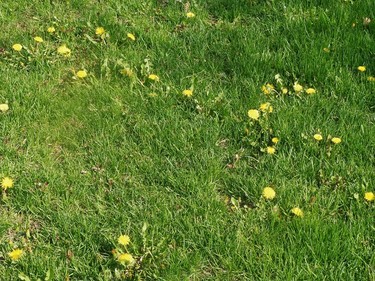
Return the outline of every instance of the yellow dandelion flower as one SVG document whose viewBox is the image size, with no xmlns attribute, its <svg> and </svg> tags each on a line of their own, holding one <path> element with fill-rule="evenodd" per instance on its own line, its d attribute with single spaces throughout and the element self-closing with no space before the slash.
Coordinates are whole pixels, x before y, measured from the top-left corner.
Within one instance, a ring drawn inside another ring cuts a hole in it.
<svg viewBox="0 0 375 281">
<path fill-rule="evenodd" d="M 250 109 L 248 112 L 248 117 L 255 120 L 258 120 L 260 115 L 259 111 L 255 109 Z"/>
<path fill-rule="evenodd" d="M 326 47 L 324 48 L 323 49 L 324 52 L 329 53 L 330 51 L 330 49 Z"/>
<path fill-rule="evenodd" d="M 71 52 L 71 50 L 65 45 L 63 45 L 59 47 L 58 48 L 57 50 L 58 54 L 65 56 L 70 56 Z"/>
<path fill-rule="evenodd" d="M 288 92 L 288 89 L 284 87 L 282 89 L 282 93 L 285 94 L 289 93 Z"/>
<path fill-rule="evenodd" d="M 97 27 L 95 30 L 95 34 L 99 36 L 103 35 L 104 33 L 105 35 L 105 29 L 102 27 Z"/>
<path fill-rule="evenodd" d="M 87 77 L 87 72 L 84 70 L 80 70 L 78 71 L 77 71 L 76 75 L 77 77 L 82 79 L 86 77 Z"/>
<path fill-rule="evenodd" d="M 0 110 L 1 112 L 5 112 L 9 110 L 9 108 L 8 104 L 0 104 Z"/>
<path fill-rule="evenodd" d="M 9 177 L 4 177 L 2 180 L 1 185 L 4 190 L 9 189 L 7 188 L 12 188 L 14 183 L 13 179 Z"/>
<path fill-rule="evenodd" d="M 279 138 L 275 137 L 274 137 L 271 139 L 272 143 L 277 144 L 279 142 Z"/>
<path fill-rule="evenodd" d="M 11 259 L 11 260 L 15 261 L 19 260 L 23 253 L 23 250 L 19 249 L 14 249 L 14 250 L 8 253 L 8 255 Z"/>
<path fill-rule="evenodd" d="M 364 196 L 364 198 L 365 200 L 370 202 L 375 200 L 375 196 L 373 192 L 366 192 Z"/>
<path fill-rule="evenodd" d="M 335 144 L 337 144 L 341 143 L 341 139 L 337 137 L 334 137 L 330 140 Z"/>
<path fill-rule="evenodd" d="M 120 71 L 121 73 L 122 74 L 126 76 L 131 77 L 134 75 L 133 71 L 129 68 L 125 68 Z"/>
<path fill-rule="evenodd" d="M 130 242 L 130 237 L 127 235 L 122 235 L 118 237 L 118 243 L 124 246 L 127 246 Z"/>
<path fill-rule="evenodd" d="M 316 92 L 317 91 L 313 88 L 308 88 L 306 91 L 307 94 L 312 95 L 310 94 L 315 94 Z"/>
<path fill-rule="evenodd" d="M 127 36 L 130 40 L 135 41 L 136 39 L 134 34 L 130 33 L 128 33 Z"/>
<path fill-rule="evenodd" d="M 303 87 L 297 82 L 295 82 L 293 86 L 294 91 L 298 93 L 302 91 L 303 89 Z"/>
<path fill-rule="evenodd" d="M 47 32 L 50 33 L 54 33 L 55 32 L 55 28 L 53 27 L 48 27 Z"/>
<path fill-rule="evenodd" d="M 271 84 L 267 83 L 267 84 L 262 86 L 261 89 L 263 93 L 267 95 L 271 93 L 274 89 L 274 86 Z"/>
<path fill-rule="evenodd" d="M 155 81 L 159 81 L 159 77 L 158 76 L 154 74 L 150 74 L 148 77 L 148 79 Z"/>
<path fill-rule="evenodd" d="M 134 259 L 132 255 L 128 253 L 124 253 L 126 254 L 119 254 L 117 258 L 120 263 L 125 264 L 132 264 L 134 261 Z"/>
<path fill-rule="evenodd" d="M 36 41 L 38 43 L 42 43 L 44 41 L 41 37 L 37 36 L 35 38 L 34 36 L 34 41 Z"/>
<path fill-rule="evenodd" d="M 186 13 L 187 18 L 191 18 L 195 17 L 195 14 L 191 12 L 187 12 L 189 13 Z"/>
<path fill-rule="evenodd" d="M 275 198 L 276 194 L 275 190 L 273 188 L 269 187 L 265 187 L 263 190 L 262 195 L 265 199 L 271 200 Z"/>
<path fill-rule="evenodd" d="M 291 211 L 295 216 L 299 217 L 303 217 L 304 215 L 303 211 L 298 207 L 295 207 L 291 209 Z"/>
<path fill-rule="evenodd" d="M 12 46 L 13 50 L 18 51 L 18 52 L 22 50 L 23 46 L 22 48 L 22 45 L 17 43 L 18 44 L 15 44 Z"/>
<path fill-rule="evenodd" d="M 183 91 L 182 94 L 187 97 L 191 97 L 193 95 L 193 91 L 189 89 L 187 89 Z"/>
<path fill-rule="evenodd" d="M 314 136 L 313 136 L 315 140 L 320 141 L 323 139 L 322 135 L 320 134 L 314 134 Z"/>
<path fill-rule="evenodd" d="M 369 76 L 367 79 L 368 81 L 373 82 L 375 81 L 375 77 L 373 76 Z"/>
<path fill-rule="evenodd" d="M 265 102 L 267 103 L 262 103 L 260 106 L 259 110 L 263 112 L 271 113 L 273 112 L 273 108 L 269 102 Z"/>
<path fill-rule="evenodd" d="M 358 66 L 357 70 L 358 68 L 358 71 L 363 72 L 367 71 L 366 70 L 366 67 L 364 66 Z"/>
<path fill-rule="evenodd" d="M 266 149 L 266 151 L 267 153 L 273 155 L 271 154 L 275 154 L 276 150 L 276 148 L 274 147 L 268 146 Z"/>
</svg>

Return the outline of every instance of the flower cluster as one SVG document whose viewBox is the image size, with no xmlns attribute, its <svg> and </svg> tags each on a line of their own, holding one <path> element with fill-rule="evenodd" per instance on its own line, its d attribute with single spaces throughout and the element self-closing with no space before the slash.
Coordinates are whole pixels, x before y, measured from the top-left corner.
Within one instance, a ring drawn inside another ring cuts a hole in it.
<svg viewBox="0 0 375 281">
<path fill-rule="evenodd" d="M 297 81 L 294 82 L 294 84 L 288 86 L 281 77 L 280 74 L 276 74 L 278 75 L 275 75 L 276 87 L 275 85 L 271 83 L 267 83 L 261 87 L 261 91 L 267 96 L 275 95 L 279 96 L 284 95 L 292 95 L 294 94 L 299 95 L 303 93 L 305 93 L 308 95 L 312 95 L 317 93 L 316 89 L 312 87 L 305 87 L 302 85 Z"/>
<path fill-rule="evenodd" d="M 120 235 L 117 240 L 117 241 L 120 246 L 121 247 L 112 250 L 112 252 L 116 259 L 119 263 L 125 266 L 130 266 L 134 265 L 135 261 L 135 260 L 131 254 L 127 252 L 127 247 L 130 243 L 130 237 L 127 235 Z"/>
<path fill-rule="evenodd" d="M 248 110 L 247 115 L 250 121 L 248 126 L 245 130 L 246 134 L 245 141 L 249 143 L 254 147 L 258 147 L 260 151 L 264 152 L 268 154 L 276 154 L 276 145 L 279 141 L 278 137 L 273 136 L 272 131 L 270 127 L 269 121 L 269 115 L 274 112 L 273 107 L 270 102 L 260 103 L 260 106 L 257 108 L 253 108 Z"/>
<path fill-rule="evenodd" d="M 273 113 L 274 109 L 270 102 L 265 102 L 260 104 L 259 108 L 252 108 L 248 110 L 247 114 L 251 123 L 250 127 L 258 126 L 256 133 L 260 136 L 266 136 L 266 138 L 263 142 L 263 148 L 261 145 L 260 150 L 269 154 L 276 154 L 276 145 L 280 140 L 276 137 L 271 135 L 273 130 L 269 128 L 269 120 L 268 116 Z M 267 96 L 271 97 L 273 96 L 290 95 L 294 94 L 299 95 L 304 92 L 308 95 L 313 95 L 317 92 L 314 88 L 310 87 L 304 87 L 296 80 L 292 86 L 288 88 L 279 74 L 275 75 L 275 76 L 275 85 L 271 83 L 267 83 L 261 87 L 262 92 Z M 249 136 L 249 132 L 254 131 L 254 128 L 246 128 L 245 131 Z M 250 141 L 254 147 L 254 144 L 259 144 L 259 138 L 258 141 L 250 140 Z"/>
<path fill-rule="evenodd" d="M 279 138 L 273 135 L 273 131 L 269 126 L 270 114 L 274 112 L 274 109 L 270 102 L 264 102 L 257 108 L 251 108 L 247 111 L 247 115 L 249 122 L 249 126 L 245 128 L 246 136 L 244 139 L 249 142 L 251 146 L 260 147 L 260 150 L 271 155 L 276 153 L 276 146 L 279 142 Z M 316 88 L 302 86 L 297 80 L 289 87 L 287 87 L 279 74 L 275 76 L 276 84 L 267 83 L 261 87 L 263 94 L 270 97 L 272 96 L 291 95 L 299 95 L 303 93 L 307 95 L 313 95 L 317 93 Z M 267 186 L 262 190 L 262 197 L 266 200 L 273 200 L 276 196 L 276 192 L 273 187 Z M 326 139 L 329 155 L 332 146 L 339 145 L 342 141 L 341 137 L 328 135 Z M 290 210 L 292 214 L 298 217 L 303 217 L 305 212 L 299 207 L 294 207 Z M 318 143 L 322 143 L 325 138 L 319 131 L 311 137 Z M 365 200 L 370 201 L 368 202 L 375 200 L 373 193 L 367 192 L 365 195 Z"/>
<path fill-rule="evenodd" d="M 363 66 L 358 66 L 357 69 L 360 73 L 363 73 L 367 71 L 367 70 L 366 66 L 362 65 Z M 369 82 L 373 82 L 375 81 L 375 77 L 373 76 L 368 76 L 367 79 Z"/>
<path fill-rule="evenodd" d="M 271 187 L 265 187 L 262 192 L 262 197 L 266 200 L 273 200 L 276 196 L 276 191 Z M 298 207 L 295 207 L 291 209 L 291 213 L 298 217 L 303 217 L 304 214 L 302 210 Z"/>
<path fill-rule="evenodd" d="M 328 136 L 327 139 L 327 141 L 329 141 L 333 143 L 334 144 L 338 144 L 342 142 L 341 138 L 340 137 L 336 137 Z M 321 142 L 323 139 L 323 137 L 321 133 L 317 133 L 313 135 L 313 137 L 317 142 Z"/>
</svg>

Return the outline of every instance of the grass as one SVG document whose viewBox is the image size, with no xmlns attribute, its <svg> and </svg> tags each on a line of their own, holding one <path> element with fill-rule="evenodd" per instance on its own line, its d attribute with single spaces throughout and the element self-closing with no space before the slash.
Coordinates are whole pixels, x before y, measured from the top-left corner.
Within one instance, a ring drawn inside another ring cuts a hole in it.
<svg viewBox="0 0 375 281">
<path fill-rule="evenodd" d="M 374 84 L 370 77 L 374 77 L 374 2 L 369 0 L 354 1 L 228 1 L 224 0 L 168 1 L 71 1 L 1 1 L 0 6 L 0 22 L 3 30 L 0 36 L 0 103 L 9 104 L 9 110 L 0 113 L 0 177 L 12 177 L 15 186 L 4 190 L 0 206 L 0 274 L 2 280 L 375 280 L 374 237 L 374 202 L 364 200 L 365 192 L 374 192 L 375 181 Z M 260 88 L 269 83 L 281 92 L 274 77 L 280 75 L 289 94 L 264 94 Z M 270 102 L 273 113 L 262 113 L 257 121 L 247 116 L 248 109 L 257 109 L 264 102 Z M 120 264 L 114 251 L 131 253 L 135 263 Z M 262 189 L 270 185 L 277 193 L 271 201 L 262 197 Z M 125 248 L 117 243 L 119 235 L 129 235 L 131 243 Z M 57 53 L 57 48 L 64 44 L 72 51 L 68 58 Z M 24 252 L 19 259 L 12 260 L 8 254 L 16 248 Z M 290 210 L 296 206 L 302 209 L 304 217 L 294 216 Z M 304 93 L 295 93 L 292 86 L 297 82 L 304 87 Z M 89 75 L 82 79 L 75 76 L 78 70 L 85 70 Z M 94 33 L 97 27 L 105 27 L 103 38 Z M 11 48 L 16 42 L 24 47 L 19 53 Z M 193 97 L 182 96 L 185 89 L 193 89 Z M 275 154 L 267 154 L 266 146 L 275 146 Z M 318 132 L 324 137 L 320 143 L 312 137 Z M 306 95 L 306 88 L 315 88 L 316 94 Z M 339 137 L 343 142 L 334 145 L 331 137 Z M 43 37 L 44 43 L 34 42 L 35 35 Z M 149 80 L 149 74 L 157 74 L 159 81 Z M 131 76 L 121 73 L 125 68 L 133 71 Z M 274 136 L 280 139 L 276 146 L 270 142 Z M 357 66 L 366 66 L 366 72 L 359 72 Z M 50 34 L 46 29 L 52 25 L 56 31 Z M 196 17 L 187 18 L 186 13 L 192 11 Z M 136 40 L 129 39 L 127 33 L 133 34 Z"/>
</svg>

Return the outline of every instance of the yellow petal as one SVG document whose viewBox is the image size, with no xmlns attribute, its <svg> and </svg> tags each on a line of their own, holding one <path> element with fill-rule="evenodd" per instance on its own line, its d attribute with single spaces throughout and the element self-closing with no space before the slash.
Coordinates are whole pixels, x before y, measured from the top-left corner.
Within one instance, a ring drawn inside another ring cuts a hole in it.
<svg viewBox="0 0 375 281">
<path fill-rule="evenodd" d="M 130 40 L 135 41 L 136 40 L 135 35 L 131 34 L 133 33 L 128 33 L 127 36 Z"/>
</svg>

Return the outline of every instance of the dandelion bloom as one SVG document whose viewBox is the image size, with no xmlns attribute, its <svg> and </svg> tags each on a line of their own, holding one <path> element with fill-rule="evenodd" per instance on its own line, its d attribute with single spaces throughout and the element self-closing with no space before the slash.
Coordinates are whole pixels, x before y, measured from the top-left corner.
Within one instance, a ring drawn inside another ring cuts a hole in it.
<svg viewBox="0 0 375 281">
<path fill-rule="evenodd" d="M 269 146 L 266 148 L 266 152 L 269 154 L 275 154 L 276 150 L 276 148 L 274 147 Z"/>
<path fill-rule="evenodd" d="M 262 103 L 260 106 L 259 110 L 263 112 L 271 113 L 273 112 L 273 108 L 269 102 L 265 102 L 267 103 Z"/>
<path fill-rule="evenodd" d="M 272 143 L 277 144 L 279 142 L 279 138 L 275 137 L 274 137 L 271 139 Z"/>
<path fill-rule="evenodd" d="M 5 112 L 9 110 L 9 108 L 8 104 L 0 104 L 0 110 L 1 112 Z"/>
<path fill-rule="evenodd" d="M 366 71 L 366 67 L 364 66 L 358 66 L 357 70 L 358 68 L 358 71 L 362 72 Z"/>
<path fill-rule="evenodd" d="M 250 109 L 248 112 L 248 117 L 255 120 L 258 120 L 260 115 L 259 111 L 256 109 Z"/>
<path fill-rule="evenodd" d="M 95 34 L 99 36 L 103 35 L 105 33 L 105 29 L 102 27 L 97 27 L 95 31 Z"/>
<path fill-rule="evenodd" d="M 295 82 L 293 86 L 294 91 L 298 93 L 302 91 L 303 89 L 303 87 L 297 82 Z"/>
<path fill-rule="evenodd" d="M 12 188 L 14 183 L 13 179 L 9 177 L 4 177 L 1 182 L 1 185 L 4 190 L 9 189 L 7 188 Z"/>
<path fill-rule="evenodd" d="M 48 27 L 47 32 L 50 33 L 54 33 L 55 32 L 55 28 L 53 27 Z"/>
<path fill-rule="evenodd" d="M 337 144 L 341 143 L 341 139 L 337 137 L 334 137 L 330 140 L 335 144 Z"/>
<path fill-rule="evenodd" d="M 41 37 L 37 36 L 35 38 L 34 36 L 34 41 L 36 41 L 38 43 L 42 43 L 44 41 Z"/>
<path fill-rule="evenodd" d="M 133 33 L 128 33 L 127 36 L 130 40 L 135 41 L 136 40 L 135 35 L 131 34 Z"/>
<path fill-rule="evenodd" d="M 158 76 L 154 74 L 150 74 L 148 77 L 149 79 L 155 81 L 159 81 L 159 77 Z"/>
<path fill-rule="evenodd" d="M 125 264 L 130 264 L 134 262 L 134 259 L 131 254 L 126 253 L 124 254 L 119 254 L 117 258 L 120 263 Z"/>
<path fill-rule="evenodd" d="M 182 93 L 184 96 L 191 97 L 193 94 L 192 90 L 188 89 L 184 90 Z"/>
<path fill-rule="evenodd" d="M 8 255 L 13 261 L 17 261 L 22 256 L 23 252 L 23 250 L 19 249 L 14 249 L 14 250 L 8 253 Z"/>
<path fill-rule="evenodd" d="M 273 188 L 269 187 L 265 187 L 263 190 L 262 195 L 265 199 L 271 200 L 275 198 L 276 194 L 275 190 Z"/>
<path fill-rule="evenodd" d="M 315 140 L 320 141 L 323 139 L 322 135 L 320 134 L 314 134 L 314 136 L 313 136 Z"/>
<path fill-rule="evenodd" d="M 125 68 L 120 71 L 121 73 L 122 74 L 126 76 L 131 77 L 134 75 L 132 70 L 129 68 Z"/>
<path fill-rule="evenodd" d="M 187 18 L 191 18 L 195 17 L 195 14 L 191 12 L 187 12 L 189 13 L 186 13 Z"/>
<path fill-rule="evenodd" d="M 370 202 L 375 200 L 375 196 L 373 192 L 366 192 L 364 196 L 364 199 Z"/>
<path fill-rule="evenodd" d="M 59 47 L 58 48 L 57 50 L 58 54 L 66 56 L 70 56 L 71 52 L 71 50 L 67 47 L 65 46 L 67 45 L 63 45 Z"/>
<path fill-rule="evenodd" d="M 299 217 L 303 217 L 304 214 L 302 210 L 298 207 L 295 207 L 291 209 L 291 211 L 294 215 Z"/>
<path fill-rule="evenodd" d="M 282 89 L 282 93 L 285 94 L 289 93 L 288 92 L 288 89 L 284 87 Z"/>
<path fill-rule="evenodd" d="M 371 82 L 375 81 L 375 77 L 374 76 L 370 76 L 366 79 Z"/>
<path fill-rule="evenodd" d="M 17 51 L 21 51 L 23 47 L 21 46 L 23 45 L 16 43 L 18 44 L 15 44 L 12 46 L 13 50 Z"/>
<path fill-rule="evenodd" d="M 87 72 L 84 70 L 79 70 L 78 72 L 77 70 L 76 76 L 79 78 L 83 78 L 87 77 Z"/>
<path fill-rule="evenodd" d="M 316 92 L 317 91 L 313 88 L 308 88 L 306 91 L 307 94 L 315 94 Z"/>
<path fill-rule="evenodd" d="M 118 243 L 124 246 L 127 246 L 130 242 L 130 237 L 127 235 L 122 235 L 118 237 Z"/>
<path fill-rule="evenodd" d="M 264 94 L 269 94 L 274 90 L 274 86 L 271 84 L 267 83 L 266 85 L 263 85 L 261 89 Z"/>
</svg>

